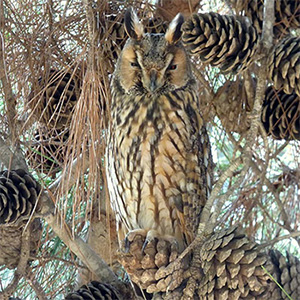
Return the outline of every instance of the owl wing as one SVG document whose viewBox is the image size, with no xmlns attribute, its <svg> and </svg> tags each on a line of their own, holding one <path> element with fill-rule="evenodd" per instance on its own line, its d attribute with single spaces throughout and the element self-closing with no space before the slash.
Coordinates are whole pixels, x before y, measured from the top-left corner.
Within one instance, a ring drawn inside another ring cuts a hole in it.
<svg viewBox="0 0 300 300">
<path fill-rule="evenodd" d="M 183 221 L 185 234 L 189 243 L 194 239 L 199 225 L 201 213 L 211 190 L 213 169 L 211 150 L 209 139 L 198 105 L 198 99 L 195 93 L 191 93 L 185 107 L 185 110 L 189 118 L 190 124 L 190 128 L 188 134 L 189 139 L 188 148 L 186 151 L 186 163 L 185 167 L 186 171 L 186 191 L 182 196 L 183 217 Z"/>
</svg>

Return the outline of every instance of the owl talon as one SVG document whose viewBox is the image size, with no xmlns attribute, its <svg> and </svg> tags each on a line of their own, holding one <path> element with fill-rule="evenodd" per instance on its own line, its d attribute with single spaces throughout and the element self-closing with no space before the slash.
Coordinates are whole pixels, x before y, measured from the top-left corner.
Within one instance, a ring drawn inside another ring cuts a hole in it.
<svg viewBox="0 0 300 300">
<path fill-rule="evenodd" d="M 124 240 L 124 251 L 125 253 L 129 253 L 130 249 L 130 245 L 131 243 L 128 238 L 127 235 Z"/>
<path fill-rule="evenodd" d="M 171 246 L 171 250 L 174 251 L 178 252 L 180 250 L 179 247 L 180 249 L 178 241 L 174 238 L 174 240 L 170 241 Z"/>
<path fill-rule="evenodd" d="M 146 236 L 147 233 L 146 230 L 140 229 L 134 229 L 136 230 L 129 231 L 125 237 L 123 244 L 123 252 L 128 253 L 130 252 L 132 242 L 136 240 L 138 238 L 143 240 Z M 146 245 L 145 246 L 146 248 Z"/>
<path fill-rule="evenodd" d="M 144 243 L 143 244 L 142 249 L 142 253 L 144 253 L 145 249 L 149 243 L 150 241 L 146 239 Z"/>
</svg>

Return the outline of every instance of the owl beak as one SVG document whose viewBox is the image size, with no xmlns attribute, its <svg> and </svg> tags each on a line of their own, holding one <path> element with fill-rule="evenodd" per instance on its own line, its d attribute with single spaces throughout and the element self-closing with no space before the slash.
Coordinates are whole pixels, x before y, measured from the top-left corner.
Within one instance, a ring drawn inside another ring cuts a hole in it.
<svg viewBox="0 0 300 300">
<path fill-rule="evenodd" d="M 157 70 L 153 69 L 150 72 L 150 85 L 149 87 L 151 92 L 154 92 L 157 88 L 158 87 L 157 83 L 158 73 L 157 75 Z"/>
</svg>

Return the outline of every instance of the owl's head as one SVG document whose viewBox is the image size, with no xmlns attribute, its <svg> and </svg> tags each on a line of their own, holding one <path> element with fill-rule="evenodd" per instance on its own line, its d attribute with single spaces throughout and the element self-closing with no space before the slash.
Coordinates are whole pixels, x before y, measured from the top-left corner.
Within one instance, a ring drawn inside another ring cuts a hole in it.
<svg viewBox="0 0 300 300">
<path fill-rule="evenodd" d="M 133 9 L 126 10 L 124 21 L 124 25 L 129 38 L 123 49 L 118 61 L 114 76 L 126 93 L 134 90 L 143 93 L 149 93 L 153 94 L 162 93 L 184 87 L 193 78 L 191 71 L 190 62 L 185 50 L 180 42 L 181 34 L 181 27 L 184 21 L 183 16 L 179 13 L 169 25 L 165 34 L 150 34 L 144 32 L 144 28 Z"/>
</svg>

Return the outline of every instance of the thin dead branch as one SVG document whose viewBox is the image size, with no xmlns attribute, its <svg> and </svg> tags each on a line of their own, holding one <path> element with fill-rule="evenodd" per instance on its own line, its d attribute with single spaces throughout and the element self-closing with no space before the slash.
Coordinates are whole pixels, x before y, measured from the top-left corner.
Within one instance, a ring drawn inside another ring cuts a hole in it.
<svg viewBox="0 0 300 300">
<path fill-rule="evenodd" d="M 0 298 L 2 297 L 5 299 L 9 297 L 17 288 L 20 279 L 26 275 L 27 269 L 30 252 L 30 231 L 27 227 L 27 229 L 24 229 L 21 240 L 21 245 L 20 256 L 16 271 L 15 271 L 13 280 L 12 281 L 1 293 L 0 291 Z"/>
<path fill-rule="evenodd" d="M 33 277 L 35 277 L 33 273 L 31 268 L 27 268 L 29 269 L 26 272 L 25 279 L 26 277 L 26 282 L 32 287 L 35 292 L 38 299 L 41 300 L 46 300 L 48 299 L 44 290 L 37 280 Z"/>
<path fill-rule="evenodd" d="M 7 112 L 6 114 L 8 119 L 10 138 L 11 142 L 15 141 L 16 135 L 16 128 L 15 124 L 16 120 L 16 99 L 12 89 L 11 81 L 8 74 L 7 70 L 5 54 L 4 30 L 5 24 L 4 7 L 3 0 L 1 0 L 0 3 L 0 79 L 2 86 L 4 92 Z"/>
</svg>

